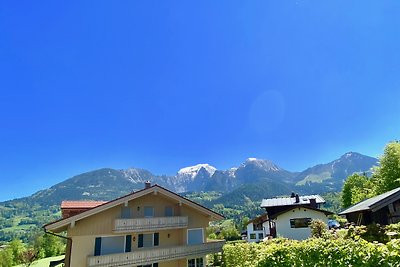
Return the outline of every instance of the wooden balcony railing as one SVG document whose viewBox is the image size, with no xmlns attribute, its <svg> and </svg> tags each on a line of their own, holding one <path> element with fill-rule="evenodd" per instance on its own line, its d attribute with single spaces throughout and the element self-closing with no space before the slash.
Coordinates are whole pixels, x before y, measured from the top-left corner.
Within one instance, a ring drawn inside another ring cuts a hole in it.
<svg viewBox="0 0 400 267">
<path fill-rule="evenodd" d="M 197 256 L 220 252 L 225 241 L 215 241 L 194 245 L 177 246 L 164 248 L 141 248 L 134 252 L 96 256 L 88 256 L 88 267 L 110 267 L 119 266 L 142 265 L 150 264 L 155 262 L 168 261 L 193 256 Z"/>
<path fill-rule="evenodd" d="M 188 217 L 175 216 L 173 217 L 159 217 L 149 218 L 127 219 L 116 219 L 115 222 L 114 232 L 129 232 L 134 231 L 136 232 L 152 230 L 159 230 L 168 229 L 183 228 L 187 227 L 188 223 Z"/>
</svg>

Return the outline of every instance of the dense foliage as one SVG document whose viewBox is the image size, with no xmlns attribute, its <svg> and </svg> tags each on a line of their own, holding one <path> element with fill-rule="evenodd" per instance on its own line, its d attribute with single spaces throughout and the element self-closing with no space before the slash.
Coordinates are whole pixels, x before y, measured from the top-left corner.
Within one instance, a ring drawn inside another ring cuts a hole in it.
<svg viewBox="0 0 400 267">
<path fill-rule="evenodd" d="M 322 220 L 316 219 L 318 220 L 312 220 L 309 227 L 310 227 L 311 231 L 311 236 L 314 237 L 319 238 L 324 237 L 327 233 L 327 226 Z"/>
<path fill-rule="evenodd" d="M 340 213 L 338 212 L 342 211 L 342 203 L 341 201 L 342 197 L 342 193 L 340 192 L 330 192 L 320 195 L 325 199 L 326 203 L 323 206 L 323 208 L 334 213 Z"/>
<path fill-rule="evenodd" d="M 342 238 L 334 239 L 312 238 L 304 241 L 299 241 L 283 239 L 276 239 L 257 244 L 253 243 L 236 243 L 226 244 L 223 249 L 225 266 L 246 267 L 283 266 L 281 267 L 299 266 L 303 267 L 326 266 L 338 267 L 359 266 L 398 266 L 400 262 L 400 240 L 392 240 L 385 245 L 378 243 L 371 243 L 363 239 L 346 239 Z"/>
<path fill-rule="evenodd" d="M 0 243 L 17 239 L 21 240 L 25 243 L 29 243 L 34 239 L 38 232 L 42 232 L 41 226 L 48 222 L 61 218 L 60 205 L 43 205 L 36 203 L 29 202 L 22 200 L 18 200 L 5 202 L 0 206 Z"/>
<path fill-rule="evenodd" d="M 376 195 L 374 180 L 364 175 L 357 174 L 353 174 L 347 178 L 343 187 L 342 196 L 342 202 L 343 208 L 346 208 L 365 199 Z"/>
<path fill-rule="evenodd" d="M 354 174 L 348 177 L 345 182 L 342 191 L 342 203 L 344 208 L 348 207 L 365 199 L 378 195 L 396 188 L 400 186 L 400 143 L 398 141 L 387 144 L 385 148 L 384 153 L 380 158 L 380 166 L 375 168 L 373 172 L 372 177 L 368 177 L 365 175 Z"/>
<path fill-rule="evenodd" d="M 60 255 L 65 253 L 65 243 L 58 237 L 52 236 L 54 235 L 45 234 L 43 235 L 39 235 L 29 244 L 25 244 L 18 240 L 14 240 L 8 243 L 4 249 L 0 250 L 0 267 L 9 267 L 14 266 L 20 264 L 25 264 L 29 266 L 29 264 L 38 259 L 54 256 Z"/>
<path fill-rule="evenodd" d="M 400 187 L 400 143 L 397 141 L 388 144 L 385 148 L 383 156 L 380 159 L 380 167 L 376 171 L 374 175 L 376 179 L 376 190 L 377 194 L 380 194 L 398 187 Z"/>
<path fill-rule="evenodd" d="M 237 240 L 241 238 L 241 236 L 233 220 L 225 220 L 225 221 L 212 225 L 207 228 L 207 234 L 208 238 L 213 239 L 224 239 L 228 241 L 230 241 Z"/>
</svg>

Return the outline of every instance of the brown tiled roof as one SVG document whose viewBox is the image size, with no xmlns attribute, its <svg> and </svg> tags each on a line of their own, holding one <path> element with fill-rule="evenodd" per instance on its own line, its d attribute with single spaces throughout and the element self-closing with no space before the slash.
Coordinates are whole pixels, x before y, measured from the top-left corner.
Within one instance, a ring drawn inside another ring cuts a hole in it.
<svg viewBox="0 0 400 267">
<path fill-rule="evenodd" d="M 61 205 L 61 209 L 85 209 L 92 208 L 96 207 L 105 203 L 107 203 L 107 201 L 62 201 Z"/>
</svg>

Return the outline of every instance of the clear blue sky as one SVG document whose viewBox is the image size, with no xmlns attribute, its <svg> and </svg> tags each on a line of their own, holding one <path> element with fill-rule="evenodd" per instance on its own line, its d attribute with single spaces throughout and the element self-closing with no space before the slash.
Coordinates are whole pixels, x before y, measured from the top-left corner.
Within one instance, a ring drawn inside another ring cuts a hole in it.
<svg viewBox="0 0 400 267">
<path fill-rule="evenodd" d="M 0 200 L 28 195 L 77 174 L 103 167 L 121 168 L 141 167 L 158 174 L 174 174 L 179 168 L 200 163 L 209 163 L 222 170 L 237 165 L 249 157 L 271 159 L 285 169 L 298 171 L 318 163 L 331 161 L 349 150 L 373 156 L 381 155 L 386 143 L 400 137 L 400 1 L 263 1 L 98 1 L 1 1 L 0 9 Z"/>
</svg>

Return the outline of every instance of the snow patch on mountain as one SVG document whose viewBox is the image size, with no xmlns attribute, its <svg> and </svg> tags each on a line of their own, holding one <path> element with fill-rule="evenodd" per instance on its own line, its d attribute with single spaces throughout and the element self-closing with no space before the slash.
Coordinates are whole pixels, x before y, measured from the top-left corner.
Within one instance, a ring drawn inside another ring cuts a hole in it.
<svg viewBox="0 0 400 267">
<path fill-rule="evenodd" d="M 214 167 L 208 164 L 196 164 L 198 165 L 183 168 L 178 171 L 178 175 L 183 176 L 188 176 L 192 178 L 194 178 L 197 174 L 201 168 L 203 168 L 212 176 L 217 169 Z"/>
<path fill-rule="evenodd" d="M 270 171 L 280 171 L 281 169 L 271 161 L 267 160 L 260 159 L 254 158 L 248 158 L 241 166 L 241 167 L 245 167 L 247 165 L 254 165 L 265 170 Z"/>
<path fill-rule="evenodd" d="M 130 182 L 135 183 L 140 183 L 144 181 L 141 175 L 141 174 L 138 169 L 132 168 L 128 168 L 130 169 L 122 170 L 124 177 L 126 177 Z"/>
</svg>

